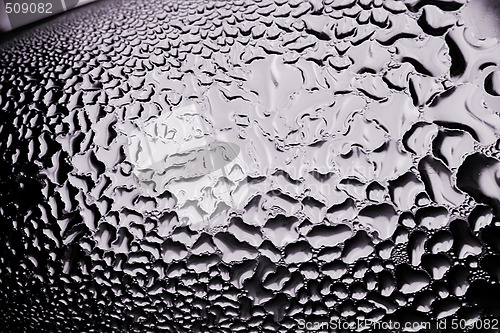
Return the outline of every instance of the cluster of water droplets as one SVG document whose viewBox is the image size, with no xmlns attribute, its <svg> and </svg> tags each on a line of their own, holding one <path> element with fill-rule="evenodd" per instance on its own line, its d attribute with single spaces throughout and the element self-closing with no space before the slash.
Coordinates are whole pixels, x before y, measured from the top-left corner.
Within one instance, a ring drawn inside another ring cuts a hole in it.
<svg viewBox="0 0 500 333">
<path fill-rule="evenodd" d="M 457 318 L 469 323 L 499 315 L 500 209 L 499 171 L 500 93 L 499 40 L 475 30 L 473 15 L 489 16 L 483 7 L 460 0 L 427 0 L 125 1 L 112 0 L 95 3 L 8 38 L 0 44 L 0 214 L 3 231 L 0 235 L 0 323 L 7 330 L 47 331 L 296 332 L 299 322 L 370 319 L 380 321 L 429 321 Z M 196 147 L 212 147 L 198 155 Z"/>
</svg>

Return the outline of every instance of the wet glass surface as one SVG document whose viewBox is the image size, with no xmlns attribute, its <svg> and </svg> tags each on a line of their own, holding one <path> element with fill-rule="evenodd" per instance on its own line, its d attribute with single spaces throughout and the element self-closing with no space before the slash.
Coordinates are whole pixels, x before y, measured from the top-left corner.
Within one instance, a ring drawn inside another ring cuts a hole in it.
<svg viewBox="0 0 500 333">
<path fill-rule="evenodd" d="M 462 331 L 498 330 L 500 311 L 500 59 L 499 4 L 491 0 L 431 0 L 119 1 L 109 0 L 92 4 L 4 38 L 0 45 L 0 325 L 5 332 L 301 332 L 308 323 L 310 331 L 328 332 L 328 324 L 340 322 L 355 325 L 338 331 L 370 331 L 358 321 L 432 323 L 432 331 L 450 331 L 454 321 Z M 431 331 L 422 325 L 412 331 Z"/>
</svg>

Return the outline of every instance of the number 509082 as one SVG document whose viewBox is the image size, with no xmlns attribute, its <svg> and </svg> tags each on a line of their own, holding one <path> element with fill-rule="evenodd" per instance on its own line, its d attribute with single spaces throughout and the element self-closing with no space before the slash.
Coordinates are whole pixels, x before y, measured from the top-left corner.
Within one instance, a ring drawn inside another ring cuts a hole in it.
<svg viewBox="0 0 500 333">
<path fill-rule="evenodd" d="M 16 14 L 24 13 L 27 14 L 52 14 L 52 3 L 16 3 L 6 2 L 5 5 L 7 15 L 11 13 Z"/>
</svg>

